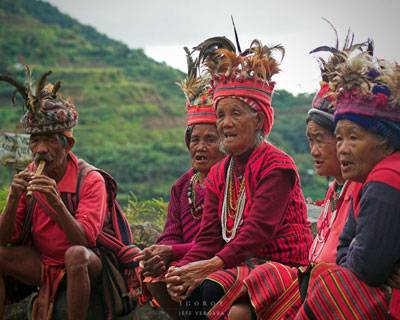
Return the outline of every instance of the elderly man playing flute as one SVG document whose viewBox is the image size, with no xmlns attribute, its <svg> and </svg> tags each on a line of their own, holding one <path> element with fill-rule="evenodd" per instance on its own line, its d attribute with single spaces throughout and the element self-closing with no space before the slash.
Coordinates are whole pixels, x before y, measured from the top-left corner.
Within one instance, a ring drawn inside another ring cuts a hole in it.
<svg viewBox="0 0 400 320">
<path fill-rule="evenodd" d="M 53 86 L 45 83 L 49 72 L 40 77 L 34 92 L 30 84 L 26 87 L 8 76 L 0 76 L 0 80 L 8 82 L 15 86 L 22 97 L 27 110 L 21 121 L 25 130 L 30 135 L 30 146 L 34 161 L 23 171 L 14 176 L 9 191 L 8 200 L 0 219 L 0 319 L 3 318 L 4 303 L 20 298 L 32 288 L 40 287 L 38 296 L 33 306 L 33 319 L 50 319 L 55 295 L 59 285 L 66 282 L 68 313 L 68 319 L 86 319 L 91 286 L 94 286 L 102 270 L 102 263 L 95 250 L 96 239 L 103 226 L 107 210 L 107 196 L 104 179 L 99 172 L 91 171 L 80 184 L 79 201 L 76 196 L 76 190 L 79 168 L 77 157 L 71 151 L 74 141 L 72 129 L 77 123 L 78 115 L 75 107 L 71 101 L 65 99 L 57 92 L 60 86 L 59 82 Z M 29 68 L 27 73 L 31 82 Z"/>
</svg>

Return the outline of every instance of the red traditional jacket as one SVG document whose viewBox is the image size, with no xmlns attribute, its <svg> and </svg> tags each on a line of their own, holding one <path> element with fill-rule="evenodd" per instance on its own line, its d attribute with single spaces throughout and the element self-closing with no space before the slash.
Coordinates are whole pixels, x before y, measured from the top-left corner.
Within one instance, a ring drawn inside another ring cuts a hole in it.
<svg viewBox="0 0 400 320">
<path fill-rule="evenodd" d="M 370 285 L 379 285 L 385 282 L 393 270 L 395 264 L 400 261 L 400 243 L 398 233 L 398 228 L 400 224 L 399 206 L 400 186 L 400 152 L 397 151 L 383 159 L 371 170 L 362 186 L 361 191 L 353 195 L 353 205 L 348 221 L 340 238 L 341 242 L 338 252 L 337 263 L 351 270 L 363 281 Z M 393 289 L 392 298 L 390 304 L 390 315 L 395 319 L 400 319 L 400 289 Z"/>
<path fill-rule="evenodd" d="M 295 266 L 308 264 L 308 254 L 312 239 L 310 225 L 307 219 L 306 207 L 300 184 L 300 179 L 293 161 L 287 154 L 268 143 L 264 142 L 255 149 L 245 160 L 244 167 L 245 189 L 247 201 L 243 213 L 243 222 L 239 227 L 235 238 L 227 243 L 222 239 L 221 216 L 227 170 L 231 157 L 227 157 L 212 167 L 210 171 L 206 182 L 207 190 L 200 232 L 193 247 L 177 265 L 183 265 L 197 260 L 208 259 L 216 255 L 223 260 L 226 268 L 234 267 L 252 257 L 257 257 L 268 260 L 272 260 Z"/>
<path fill-rule="evenodd" d="M 158 239 L 156 244 L 172 245 L 173 259 L 177 259 L 181 258 L 190 250 L 193 245 L 194 240 L 200 228 L 200 222 L 201 216 L 198 217 L 191 214 L 188 199 L 188 191 L 191 180 L 195 172 L 193 169 L 190 169 L 179 178 L 174 184 L 171 189 L 171 195 L 168 208 L 168 213 L 166 219 L 164 230 Z M 205 189 L 197 183 L 195 186 L 195 205 L 198 206 L 204 203 Z"/>
<path fill-rule="evenodd" d="M 339 198 L 335 191 L 336 187 L 336 183 L 334 180 L 329 186 L 329 187 L 322 205 L 322 212 L 317 223 L 317 228 L 318 232 L 315 238 L 309 254 L 309 258 L 310 262 L 317 263 L 321 262 L 332 263 L 336 263 L 336 255 L 339 242 L 339 237 L 347 220 L 351 203 L 351 197 L 353 193 L 357 193 L 361 189 L 362 184 L 355 182 L 347 181 Z M 332 212 L 332 202 L 336 202 L 335 210 Z"/>
</svg>

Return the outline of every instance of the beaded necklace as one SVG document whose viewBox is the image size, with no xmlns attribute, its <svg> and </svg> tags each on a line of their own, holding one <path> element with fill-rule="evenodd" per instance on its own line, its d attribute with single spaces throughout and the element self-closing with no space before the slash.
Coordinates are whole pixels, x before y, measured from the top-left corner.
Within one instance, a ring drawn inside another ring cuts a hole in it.
<svg viewBox="0 0 400 320">
<path fill-rule="evenodd" d="M 336 207 L 339 200 L 341 196 L 345 184 L 343 185 L 337 185 L 335 192 L 333 193 L 331 198 L 332 206 L 332 210 L 335 211 L 336 211 Z"/>
<path fill-rule="evenodd" d="M 235 215 L 236 210 L 237 212 L 237 196 L 241 194 L 243 192 L 245 185 L 245 179 L 241 178 L 239 178 L 240 182 L 239 192 L 238 193 L 234 192 L 236 191 L 234 178 L 233 176 L 230 180 L 228 192 L 229 206 L 229 215 L 232 219 Z"/>
<path fill-rule="evenodd" d="M 244 210 L 246 202 L 245 185 L 245 178 L 243 177 L 241 181 L 236 203 L 235 204 L 233 198 L 234 190 L 233 192 L 234 176 L 233 170 L 234 164 L 234 160 L 231 158 L 228 169 L 225 183 L 225 187 L 221 218 L 222 236 L 225 242 L 231 241 L 235 236 L 238 228 L 242 221 L 243 215 Z M 227 225 L 228 216 L 235 220 L 232 229 L 229 229 Z M 235 212 L 231 215 L 230 211 Z"/>
<path fill-rule="evenodd" d="M 311 248 L 309 257 L 310 261 L 314 261 L 321 253 L 326 243 L 327 237 L 328 239 L 333 224 L 336 218 L 337 214 L 336 207 L 340 200 L 346 185 L 347 181 L 341 186 L 337 185 L 335 192 L 333 192 L 331 197 L 326 202 L 324 205 L 322 221 L 320 228 L 314 240 Z M 331 205 L 332 214 L 329 220 L 328 218 L 328 212 Z M 318 251 L 317 248 L 318 244 L 319 246 Z"/>
<path fill-rule="evenodd" d="M 195 190 L 195 186 L 198 181 L 199 183 L 200 177 L 200 173 L 198 172 L 191 177 L 189 185 L 187 194 L 190 211 L 194 219 L 200 219 L 201 217 L 202 212 L 203 208 L 203 202 L 199 203 L 196 207 Z"/>
</svg>

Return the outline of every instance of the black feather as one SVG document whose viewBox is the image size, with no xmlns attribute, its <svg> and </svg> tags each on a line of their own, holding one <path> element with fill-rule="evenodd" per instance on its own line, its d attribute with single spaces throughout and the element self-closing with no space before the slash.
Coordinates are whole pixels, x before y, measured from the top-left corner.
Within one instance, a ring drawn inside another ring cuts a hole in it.
<svg viewBox="0 0 400 320">
<path fill-rule="evenodd" d="M 338 33 L 336 29 L 332 23 L 327 19 L 323 17 L 321 18 L 325 21 L 331 26 L 335 33 L 336 39 L 336 49 L 339 49 L 339 40 Z"/>
<path fill-rule="evenodd" d="M 214 53 L 218 49 L 219 49 L 223 48 L 231 51 L 236 52 L 236 49 L 234 45 L 228 38 L 222 36 L 220 37 L 213 37 L 206 40 L 201 43 L 193 48 L 193 50 L 195 50 L 199 51 L 198 60 L 199 58 L 199 63 L 203 62 L 208 56 Z"/>
<path fill-rule="evenodd" d="M 12 98 L 11 99 L 14 106 L 16 103 L 16 96 L 18 92 L 17 88 L 16 90 L 13 91 Z"/>
<path fill-rule="evenodd" d="M 186 54 L 187 63 L 188 75 L 189 79 L 191 77 L 196 77 L 197 72 L 197 66 L 193 60 L 192 55 L 188 48 L 186 46 L 183 48 Z"/>
<path fill-rule="evenodd" d="M 280 51 L 282 56 L 281 55 L 280 63 L 282 62 L 285 56 L 285 54 L 286 52 L 284 47 L 280 44 L 274 46 L 270 48 L 269 48 L 265 46 L 263 46 L 272 52 L 273 51 Z"/>
<path fill-rule="evenodd" d="M 233 16 L 231 14 L 231 18 L 234 30 L 235 37 L 237 49 L 240 55 L 241 52 L 241 49 L 239 40 L 237 30 L 235 26 L 235 24 Z"/>
<path fill-rule="evenodd" d="M 340 51 L 336 48 L 328 46 L 321 46 L 319 47 L 318 47 L 314 49 L 309 52 L 311 54 L 318 52 L 325 52 L 336 53 Z"/>
<path fill-rule="evenodd" d="M 18 81 L 6 75 L 0 75 L 0 81 L 8 82 L 9 83 L 15 87 L 18 92 L 22 97 L 24 100 L 25 102 L 28 98 L 28 97 L 25 86 Z"/>
<path fill-rule="evenodd" d="M 53 87 L 52 91 L 52 95 L 55 99 L 57 93 L 61 87 L 61 81 L 57 81 Z"/>
<path fill-rule="evenodd" d="M 47 78 L 52 72 L 53 71 L 48 71 L 42 75 L 37 82 L 36 86 L 35 95 L 36 99 L 40 99 L 41 95 L 41 91 L 42 91 L 45 85 Z"/>
<path fill-rule="evenodd" d="M 373 57 L 374 51 L 374 43 L 373 39 L 370 39 L 370 37 L 367 41 L 367 51 L 371 57 L 372 55 Z"/>
<path fill-rule="evenodd" d="M 347 32 L 346 39 L 345 37 L 345 42 L 343 48 L 345 49 L 349 47 L 350 38 L 351 34 L 351 29 L 349 28 Z"/>
<path fill-rule="evenodd" d="M 349 45 L 350 47 L 353 46 L 354 40 L 354 33 L 352 33 L 351 41 Z"/>
</svg>

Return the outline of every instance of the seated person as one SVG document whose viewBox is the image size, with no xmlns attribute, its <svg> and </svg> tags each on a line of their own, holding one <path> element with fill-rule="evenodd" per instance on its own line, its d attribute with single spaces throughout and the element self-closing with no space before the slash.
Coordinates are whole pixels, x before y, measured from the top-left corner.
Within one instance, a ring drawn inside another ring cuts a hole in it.
<svg viewBox="0 0 400 320">
<path fill-rule="evenodd" d="M 167 286 L 171 298 L 181 302 L 179 317 L 187 319 L 218 319 L 226 313 L 231 295 L 242 283 L 243 279 L 255 265 L 271 260 L 282 262 L 293 266 L 306 265 L 308 261 L 308 252 L 312 238 L 310 226 L 307 220 L 305 204 L 296 167 L 292 159 L 285 153 L 263 139 L 270 133 L 273 123 L 273 109 L 271 105 L 271 98 L 274 86 L 271 77 L 279 71 L 279 64 L 271 55 L 271 51 L 284 50 L 279 46 L 274 48 L 266 48 L 257 40 L 253 41 L 250 48 L 240 55 L 224 47 L 228 39 L 223 38 L 222 44 L 216 52 L 202 47 L 201 52 L 211 52 L 210 56 L 206 57 L 205 64 L 211 73 L 214 90 L 214 107 L 216 111 L 218 132 L 221 138 L 222 146 L 229 156 L 212 167 L 206 180 L 206 193 L 203 216 L 200 231 L 192 248 L 176 265 L 171 267 L 166 275 Z M 218 47 L 217 41 L 213 38 L 205 41 L 204 45 L 211 42 L 211 47 Z"/>
<path fill-rule="evenodd" d="M 400 94 L 400 67 L 381 60 L 374 62 L 369 55 L 362 53 L 356 56 L 349 57 L 335 68 L 332 86 L 337 96 L 337 107 L 335 113 L 337 148 L 343 178 L 362 183 L 361 191 L 352 195 L 352 203 L 348 220 L 340 237 L 340 242 L 337 252 L 337 265 L 321 264 L 316 266 L 312 272 L 305 302 L 295 319 L 385 319 L 391 317 L 398 319 L 400 315 L 399 308 L 400 302 L 397 289 L 391 289 L 386 285 L 393 270 L 400 257 L 400 239 L 397 234 L 400 223 L 400 107 L 398 98 Z"/>
<path fill-rule="evenodd" d="M 96 283 L 102 270 L 102 262 L 95 252 L 96 239 L 102 229 L 107 211 L 107 196 L 104 179 L 97 171 L 89 172 L 82 183 L 80 191 L 80 200 L 76 210 L 72 213 L 68 202 L 61 195 L 75 193 L 79 169 L 77 159 L 71 150 L 74 143 L 72 129 L 77 123 L 78 116 L 75 106 L 69 101 L 62 98 L 57 92 L 59 83 L 53 87 L 49 84 L 43 88 L 48 72 L 37 83 L 36 93 L 7 77 L 1 78 L 15 85 L 24 99 L 27 110 L 22 119 L 22 123 L 27 133 L 31 134 L 30 146 L 34 159 L 27 169 L 15 175 L 11 184 L 7 202 L 0 219 L 0 319 L 3 315 L 5 299 L 7 295 L 6 287 L 14 286 L 9 281 L 15 281 L 32 286 L 41 287 L 33 309 L 32 319 L 50 319 L 54 297 L 58 286 L 65 273 L 67 280 L 68 319 L 86 319 L 91 288 Z M 41 162 L 45 164 L 43 172 L 34 174 Z"/>
<path fill-rule="evenodd" d="M 215 113 L 212 107 L 212 94 L 210 90 L 209 79 L 195 74 L 190 74 L 191 65 L 189 65 L 189 73 L 186 80 L 182 82 L 181 87 L 186 96 L 187 116 L 187 126 L 185 134 L 185 141 L 191 157 L 192 167 L 177 180 L 172 187 L 165 226 L 164 230 L 158 239 L 156 244 L 143 250 L 141 254 L 135 260 L 142 261 L 143 269 L 142 274 L 146 277 L 147 287 L 153 296 L 167 313 L 173 318 L 177 318 L 177 304 L 171 299 L 167 293 L 163 275 L 171 262 L 181 259 L 190 249 L 199 230 L 203 210 L 205 191 L 204 182 L 211 167 L 225 156 L 219 149 L 220 141 L 217 131 Z"/>
<path fill-rule="evenodd" d="M 232 307 L 229 314 L 229 319 L 248 319 L 252 318 L 265 319 L 293 319 L 301 306 L 300 288 L 306 284 L 306 278 L 316 263 L 323 262 L 335 263 L 336 257 L 336 251 L 339 241 L 339 236 L 347 219 L 350 203 L 350 195 L 361 185 L 355 182 L 347 181 L 342 177 L 340 164 L 336 154 L 336 145 L 334 115 L 336 100 L 334 94 L 329 88 L 329 83 L 331 79 L 329 71 L 342 60 L 340 56 L 345 56 L 353 50 L 351 44 L 341 50 L 324 46 L 317 48 L 311 52 L 329 49 L 332 53 L 326 63 L 321 65 L 321 73 L 322 79 L 320 89 L 315 96 L 312 102 L 312 107 L 308 112 L 306 133 L 309 142 L 310 152 L 313 159 L 316 173 L 321 176 L 334 178 L 329 187 L 322 205 L 322 212 L 317 223 L 317 233 L 309 252 L 309 258 L 310 264 L 306 267 L 296 268 L 275 262 L 268 262 L 255 268 L 245 280 L 245 286 Z M 369 41 L 355 46 L 354 48 L 368 48 Z M 298 280 L 298 272 L 302 273 L 302 284 Z M 283 279 L 277 282 L 272 279 Z"/>
</svg>

